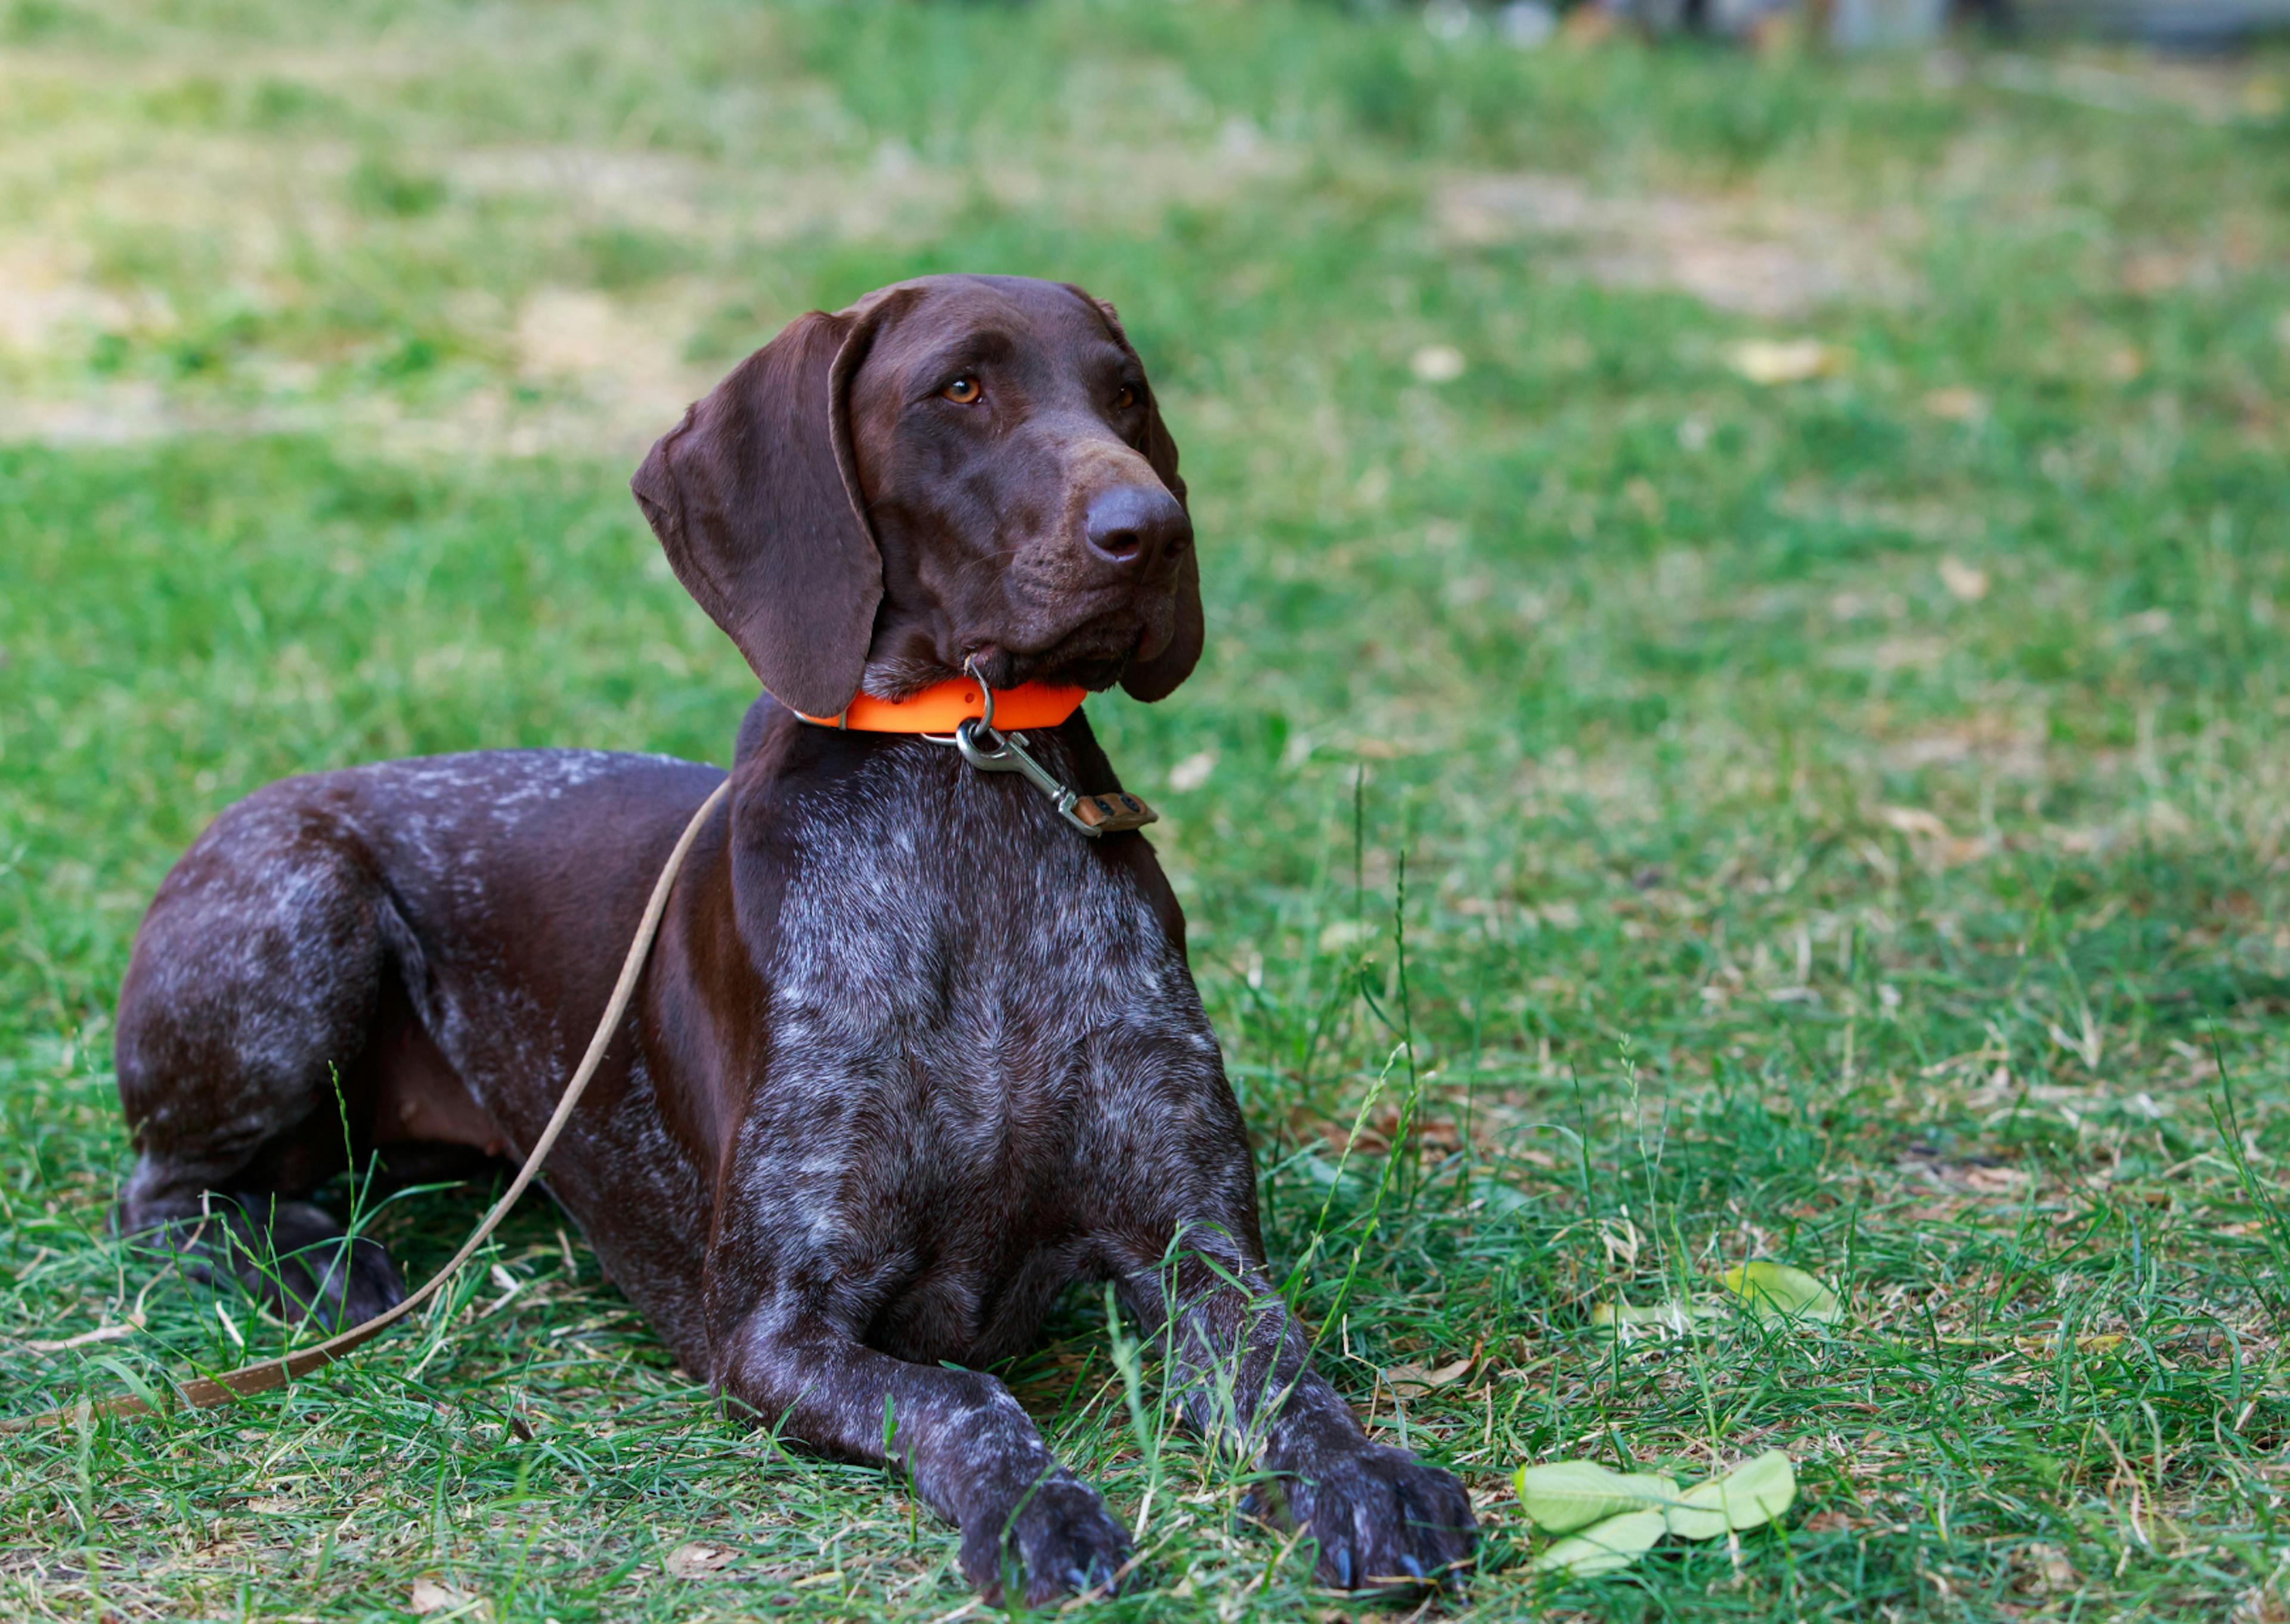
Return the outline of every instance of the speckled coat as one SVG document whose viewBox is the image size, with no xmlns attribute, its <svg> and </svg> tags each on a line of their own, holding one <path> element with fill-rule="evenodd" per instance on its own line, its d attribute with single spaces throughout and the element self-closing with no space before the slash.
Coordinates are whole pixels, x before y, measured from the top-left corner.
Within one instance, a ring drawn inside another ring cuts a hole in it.
<svg viewBox="0 0 2290 1624">
<path fill-rule="evenodd" d="M 1186 964 L 1182 915 L 1142 835 L 1084 839 L 1019 778 L 980 773 L 938 743 L 813 726 L 767 693 L 739 730 L 730 799 L 699 834 L 629 1016 L 543 1175 L 618 1285 L 733 1407 L 830 1453 L 904 1463 L 925 1499 L 961 1527 L 964 1571 L 989 1595 L 1013 1582 L 1031 1601 L 1118 1581 L 1131 1554 L 1125 1532 L 984 1367 L 1024 1348 L 1065 1287 L 1106 1281 L 1167 1344 L 1195 1422 L 1237 1434 L 1319 1543 L 1322 1576 L 1344 1586 L 1450 1574 L 1472 1550 L 1472 1515 L 1453 1476 L 1368 1439 L 1307 1359 L 1304 1336 L 1268 1287 L 1244 1125 Z M 403 1295 L 393 1265 L 306 1199 L 349 1159 L 378 1151 L 404 1177 L 523 1154 L 555 1107 L 669 846 L 722 773 L 661 757 L 543 749 L 426 758 L 325 772 L 271 786 L 222 814 L 167 877 L 140 933 L 117 1022 L 120 1088 L 139 1150 L 121 1221 L 237 1268 L 267 1243 L 294 1254 L 267 1285 L 285 1309 L 358 1319 Z M 678 571 L 779 695 L 830 710 L 860 685 L 891 695 L 973 662 L 1000 686 L 1037 676 L 1165 693 L 1198 653 L 1200 605 L 1173 452 L 1111 310 L 1053 284 L 945 277 L 791 327 L 662 441 L 637 488 Z M 1092 791 L 1116 780 L 1080 715 L 1032 740 L 1052 771 Z M 826 571 L 872 589 L 843 635 L 785 600 L 842 601 Z"/>
</svg>

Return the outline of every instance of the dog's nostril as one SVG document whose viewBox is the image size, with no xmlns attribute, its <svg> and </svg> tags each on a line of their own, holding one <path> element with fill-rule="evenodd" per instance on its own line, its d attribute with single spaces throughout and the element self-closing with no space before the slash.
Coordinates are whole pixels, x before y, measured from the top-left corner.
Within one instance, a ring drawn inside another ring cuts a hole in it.
<svg viewBox="0 0 2290 1624">
<path fill-rule="evenodd" d="M 1190 529 L 1181 507 L 1166 492 L 1156 486 L 1124 485 L 1100 492 L 1089 503 L 1085 528 L 1087 547 L 1103 559 L 1122 565 L 1150 569 L 1157 560 L 1182 544 Z"/>
</svg>

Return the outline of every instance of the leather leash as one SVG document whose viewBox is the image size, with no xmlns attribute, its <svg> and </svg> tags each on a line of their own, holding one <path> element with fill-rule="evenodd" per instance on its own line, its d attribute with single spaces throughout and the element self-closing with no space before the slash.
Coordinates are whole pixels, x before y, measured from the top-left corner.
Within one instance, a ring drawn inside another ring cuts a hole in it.
<svg viewBox="0 0 2290 1624">
<path fill-rule="evenodd" d="M 508 1187 L 450 1261 L 419 1289 L 383 1312 L 315 1346 L 283 1356 L 250 1363 L 212 1378 L 198 1378 L 180 1385 L 180 1401 L 191 1408 L 204 1408 L 279 1388 L 348 1355 L 436 1295 L 488 1239 L 535 1177 L 597 1070 L 619 1027 L 655 938 L 676 877 L 703 823 L 725 798 L 732 784 L 728 776 L 698 808 L 677 840 L 658 877 L 606 1007 L 585 1053 L 550 1118 Z M 102 1402 L 0 1420 L 0 1432 L 21 1432 L 75 1423 L 83 1411 L 93 1417 L 130 1417 L 154 1413 L 153 1407 L 140 1397 L 124 1395 Z"/>
</svg>

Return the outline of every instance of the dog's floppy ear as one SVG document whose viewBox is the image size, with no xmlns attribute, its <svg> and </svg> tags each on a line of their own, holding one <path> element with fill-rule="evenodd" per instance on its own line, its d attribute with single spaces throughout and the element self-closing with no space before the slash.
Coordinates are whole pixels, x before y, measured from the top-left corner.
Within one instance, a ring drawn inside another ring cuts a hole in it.
<svg viewBox="0 0 2290 1624">
<path fill-rule="evenodd" d="M 680 581 L 741 652 L 766 689 L 783 703 L 806 715 L 832 716 L 845 708 L 860 686 L 883 585 L 881 559 L 858 492 L 846 411 L 850 381 L 885 315 L 906 301 L 894 296 L 857 311 L 806 314 L 744 362 L 652 448 L 630 485 Z"/>
<path fill-rule="evenodd" d="M 1189 547 L 1181 559 L 1176 590 L 1176 622 L 1170 642 L 1161 652 L 1149 660 L 1133 662 L 1122 675 L 1122 685 L 1133 697 L 1150 702 L 1167 696 L 1190 675 L 1204 648 L 1205 631 L 1197 547 Z M 1189 512 L 1187 488 L 1178 471 L 1178 449 L 1166 427 L 1149 380 L 1146 390 L 1147 418 L 1141 450 L 1158 479 Z M 1095 308 L 1123 349 L 1137 358 L 1113 305 L 1074 286 L 1071 290 Z"/>
</svg>

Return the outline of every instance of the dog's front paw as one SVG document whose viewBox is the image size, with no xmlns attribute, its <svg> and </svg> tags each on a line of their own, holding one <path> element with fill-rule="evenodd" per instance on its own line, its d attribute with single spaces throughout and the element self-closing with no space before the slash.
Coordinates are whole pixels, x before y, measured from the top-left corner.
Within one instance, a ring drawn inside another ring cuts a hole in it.
<svg viewBox="0 0 2290 1624">
<path fill-rule="evenodd" d="M 999 1604 L 1008 1590 L 1022 1591 L 1026 1605 L 1033 1607 L 1063 1596 L 1117 1589 L 1131 1553 L 1130 1539 L 1095 1490 L 1061 1468 L 1026 1492 L 1010 1513 L 982 1518 L 964 1529 L 960 1559 L 965 1575 L 990 1603 Z"/>
<path fill-rule="evenodd" d="M 1476 1546 L 1477 1524 L 1466 1492 L 1455 1476 L 1398 1449 L 1363 1443 L 1285 1472 L 1282 1485 L 1292 1515 L 1318 1544 L 1317 1579 L 1346 1590 L 1461 1583 Z"/>
</svg>

